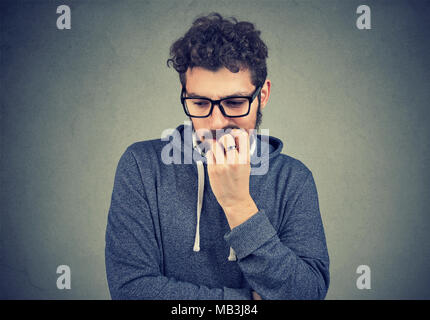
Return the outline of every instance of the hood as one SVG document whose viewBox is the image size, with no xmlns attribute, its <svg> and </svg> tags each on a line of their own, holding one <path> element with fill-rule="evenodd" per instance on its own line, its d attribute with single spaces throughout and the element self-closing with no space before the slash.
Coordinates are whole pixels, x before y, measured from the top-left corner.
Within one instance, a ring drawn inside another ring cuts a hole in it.
<svg viewBox="0 0 430 320">
<path fill-rule="evenodd" d="M 197 221 L 195 233 L 195 240 L 193 250 L 195 252 L 200 252 L 200 219 L 203 202 L 204 185 L 205 181 L 204 164 L 206 160 L 204 153 L 197 143 L 196 136 L 191 121 L 187 122 L 183 125 L 179 125 L 174 132 L 173 138 L 170 143 L 173 145 L 174 153 L 180 151 L 182 163 L 187 164 L 195 164 L 197 168 L 198 176 L 197 205 Z M 282 141 L 277 138 L 267 135 L 255 134 L 250 137 L 250 149 L 251 155 L 250 159 L 251 165 L 251 175 L 261 175 L 267 173 L 270 160 L 281 153 L 283 145 Z M 236 256 L 234 250 L 230 247 L 229 261 L 236 261 Z"/>
</svg>

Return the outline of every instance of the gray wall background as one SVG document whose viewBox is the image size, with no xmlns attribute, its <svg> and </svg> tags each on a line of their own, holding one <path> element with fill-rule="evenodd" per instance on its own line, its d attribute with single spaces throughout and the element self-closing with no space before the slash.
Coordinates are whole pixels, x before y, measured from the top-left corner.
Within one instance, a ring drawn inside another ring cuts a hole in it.
<svg viewBox="0 0 430 320">
<path fill-rule="evenodd" d="M 169 47 L 174 40 L 183 35 L 198 14 L 215 11 L 255 23 L 269 49 L 268 71 L 272 84 L 271 98 L 264 112 L 262 128 L 270 128 L 270 134 L 283 140 L 285 153 L 302 161 L 312 170 L 317 185 L 331 262 L 331 283 L 327 299 L 430 299 L 429 172 L 430 142 L 429 1 L 189 1 L 23 1 L 1 2 L 1 95 L 1 162 L 0 299 L 109 299 L 104 262 L 104 236 L 115 170 L 120 156 L 132 142 L 160 137 L 165 128 L 174 128 L 186 119 L 179 102 L 179 80 L 175 71 L 166 67 Z M 356 27 L 356 7 L 365 3 L 372 8 L 372 30 L 359 31 Z M 72 30 L 56 30 L 56 7 L 62 4 L 71 5 Z M 58 290 L 56 268 L 62 264 L 70 266 L 72 273 L 72 290 Z M 363 264 L 371 267 L 372 290 L 358 290 L 356 268 Z"/>
</svg>

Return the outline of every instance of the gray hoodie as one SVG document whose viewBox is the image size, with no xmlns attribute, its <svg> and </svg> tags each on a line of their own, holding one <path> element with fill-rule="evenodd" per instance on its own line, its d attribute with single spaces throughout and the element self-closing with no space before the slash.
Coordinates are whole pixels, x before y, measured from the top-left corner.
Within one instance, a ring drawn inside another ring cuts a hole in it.
<svg viewBox="0 0 430 320">
<path fill-rule="evenodd" d="M 112 299 L 252 299 L 252 291 L 256 292 L 264 299 L 324 299 L 329 286 L 329 261 L 323 225 L 320 214 L 317 191 L 311 171 L 300 161 L 281 153 L 283 144 L 278 138 L 258 135 L 251 143 L 251 162 L 250 193 L 259 210 L 256 214 L 240 225 L 231 230 L 223 211 L 211 189 L 205 161 L 188 126 L 180 125 L 176 130 L 180 133 L 166 138 L 137 142 L 129 146 L 120 159 L 117 168 L 107 223 L 105 257 L 108 283 Z M 172 163 L 166 163 L 164 156 L 169 148 L 171 152 L 181 156 Z M 192 150 L 193 157 L 189 157 L 187 150 Z"/>
</svg>

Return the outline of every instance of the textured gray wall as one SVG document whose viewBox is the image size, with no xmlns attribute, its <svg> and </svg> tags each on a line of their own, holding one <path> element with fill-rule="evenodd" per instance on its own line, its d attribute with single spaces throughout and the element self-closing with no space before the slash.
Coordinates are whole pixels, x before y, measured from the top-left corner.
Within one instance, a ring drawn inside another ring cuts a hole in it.
<svg viewBox="0 0 430 320">
<path fill-rule="evenodd" d="M 104 262 L 104 236 L 116 165 L 125 148 L 135 141 L 159 138 L 163 129 L 175 127 L 186 119 L 178 101 L 179 83 L 176 72 L 165 65 L 171 43 L 184 33 L 198 14 L 214 11 L 254 22 L 269 47 L 268 71 L 272 84 L 271 98 L 264 112 L 262 127 L 285 142 L 284 153 L 302 160 L 314 172 L 331 261 L 331 283 L 327 299 L 430 299 L 429 172 L 430 141 L 429 34 L 430 1 L 75 1 L 25 1 L 1 2 L 1 115 L 1 163 L 0 298 L 17 299 L 109 299 Z M 372 10 L 372 30 L 359 31 L 355 26 L 357 5 L 368 3 Z M 56 30 L 56 7 L 61 4 L 69 4 L 72 12 L 72 30 Z M 355 269 L 364 263 L 372 269 L 372 290 L 357 290 Z M 58 290 L 56 268 L 62 264 L 70 265 L 72 273 L 72 290 Z"/>
</svg>

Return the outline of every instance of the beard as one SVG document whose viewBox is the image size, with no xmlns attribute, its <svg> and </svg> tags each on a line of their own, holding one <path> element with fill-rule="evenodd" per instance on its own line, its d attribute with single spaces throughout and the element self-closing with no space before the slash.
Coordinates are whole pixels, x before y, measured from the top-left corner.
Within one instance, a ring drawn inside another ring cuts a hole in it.
<svg viewBox="0 0 430 320">
<path fill-rule="evenodd" d="M 260 104 L 259 102 L 256 118 L 256 122 L 254 126 L 255 129 L 258 133 L 261 124 L 262 122 L 262 117 L 263 115 L 260 109 Z"/>
</svg>

